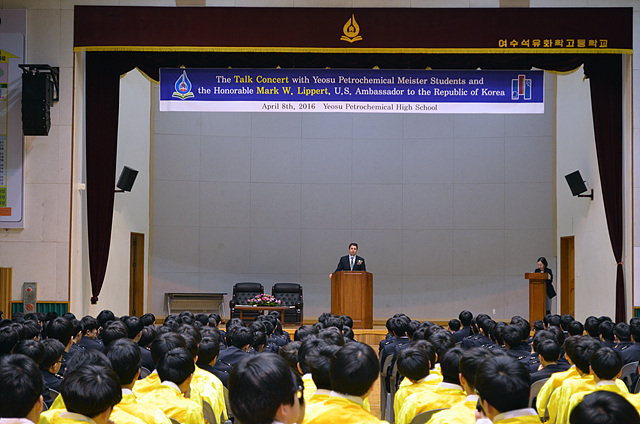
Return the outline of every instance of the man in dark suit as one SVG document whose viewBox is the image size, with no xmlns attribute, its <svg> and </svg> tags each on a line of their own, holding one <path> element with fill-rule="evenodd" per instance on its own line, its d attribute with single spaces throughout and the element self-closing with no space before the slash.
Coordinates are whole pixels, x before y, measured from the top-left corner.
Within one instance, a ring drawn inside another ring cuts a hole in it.
<svg viewBox="0 0 640 424">
<path fill-rule="evenodd" d="M 351 243 L 349 246 L 349 255 L 341 257 L 337 267 L 334 272 L 345 271 L 366 271 L 366 267 L 365 263 L 364 258 L 356 255 L 358 248 L 358 243 Z M 331 278 L 333 274 L 330 274 L 330 278 Z"/>
</svg>

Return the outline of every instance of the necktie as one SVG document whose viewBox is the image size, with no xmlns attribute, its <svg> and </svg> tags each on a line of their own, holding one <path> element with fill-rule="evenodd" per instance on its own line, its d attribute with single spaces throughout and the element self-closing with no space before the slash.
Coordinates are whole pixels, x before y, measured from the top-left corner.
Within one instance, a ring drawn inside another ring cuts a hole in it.
<svg viewBox="0 0 640 424">
<path fill-rule="evenodd" d="M 352 257 L 354 256 L 350 257 L 350 264 L 351 270 L 353 270 L 354 264 L 354 257 Z"/>
</svg>

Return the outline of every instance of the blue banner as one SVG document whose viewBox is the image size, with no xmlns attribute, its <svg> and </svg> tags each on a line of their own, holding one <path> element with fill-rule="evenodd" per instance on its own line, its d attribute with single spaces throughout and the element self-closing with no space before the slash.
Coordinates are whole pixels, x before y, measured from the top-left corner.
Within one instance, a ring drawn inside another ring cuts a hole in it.
<svg viewBox="0 0 640 424">
<path fill-rule="evenodd" d="M 160 72 L 160 111 L 171 111 L 330 112 L 399 113 L 544 113 L 544 71 L 469 71 L 447 70 L 385 70 L 337 69 L 186 69 L 162 68 Z"/>
</svg>

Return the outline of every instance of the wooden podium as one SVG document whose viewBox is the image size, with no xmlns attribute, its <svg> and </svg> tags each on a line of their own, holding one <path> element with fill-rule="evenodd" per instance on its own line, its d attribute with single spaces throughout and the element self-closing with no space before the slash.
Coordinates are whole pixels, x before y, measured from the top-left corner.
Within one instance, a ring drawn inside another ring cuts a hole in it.
<svg viewBox="0 0 640 424">
<path fill-rule="evenodd" d="M 525 279 L 529 280 L 529 321 L 532 325 L 535 320 L 542 320 L 546 314 L 546 299 L 547 295 L 546 290 L 546 282 L 549 278 L 549 274 L 545 273 L 525 273 Z"/>
<path fill-rule="evenodd" d="M 353 320 L 353 329 L 373 329 L 373 277 L 371 273 L 360 271 L 341 271 L 333 274 L 331 281 L 331 313 L 334 315 L 349 315 Z"/>
</svg>

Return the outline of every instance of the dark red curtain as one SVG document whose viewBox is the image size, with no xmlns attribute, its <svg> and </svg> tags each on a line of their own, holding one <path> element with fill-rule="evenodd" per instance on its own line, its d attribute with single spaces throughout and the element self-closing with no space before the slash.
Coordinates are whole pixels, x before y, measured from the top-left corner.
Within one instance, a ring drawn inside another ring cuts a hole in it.
<svg viewBox="0 0 640 424">
<path fill-rule="evenodd" d="M 622 58 L 618 55 L 603 55 L 596 60 L 586 60 L 585 65 L 585 73 L 590 82 L 595 138 L 602 193 L 610 240 L 617 266 L 616 285 L 616 303 L 615 314 L 616 322 L 626 322 L 624 277 L 622 264 L 623 244 L 623 189 L 622 166 L 623 155 L 622 148 Z"/>
<path fill-rule="evenodd" d="M 119 88 L 119 76 L 137 67 L 153 79 L 159 79 L 159 67 L 258 68 L 274 68 L 278 66 L 290 68 L 371 68 L 375 66 L 390 69 L 497 69 L 530 69 L 534 67 L 547 70 L 568 71 L 584 64 L 591 86 L 596 143 L 605 207 L 614 254 L 619 264 L 616 286 L 616 321 L 625 320 L 624 281 L 621 264 L 622 248 L 622 81 L 621 55 L 525 54 L 472 55 L 468 54 L 326 54 L 248 53 L 170 52 L 87 52 L 86 84 L 87 154 L 87 187 L 88 211 L 89 254 L 93 296 L 91 302 L 96 303 L 104 280 L 109 252 L 113 209 L 117 139 Z"/>
</svg>

